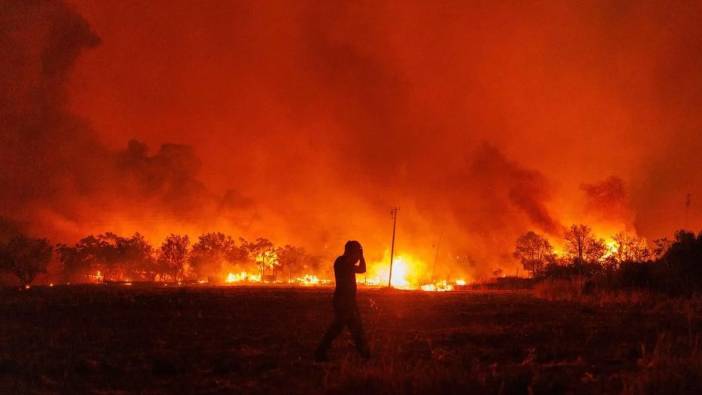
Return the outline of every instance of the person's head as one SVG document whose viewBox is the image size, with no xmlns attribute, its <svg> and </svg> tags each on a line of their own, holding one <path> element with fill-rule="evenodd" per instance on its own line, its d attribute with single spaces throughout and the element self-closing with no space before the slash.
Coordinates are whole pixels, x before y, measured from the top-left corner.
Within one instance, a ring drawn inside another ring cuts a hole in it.
<svg viewBox="0 0 702 395">
<path fill-rule="evenodd" d="M 344 255 L 352 261 L 355 262 L 359 260 L 362 255 L 362 246 L 358 241 L 352 240 L 345 243 Z"/>
</svg>

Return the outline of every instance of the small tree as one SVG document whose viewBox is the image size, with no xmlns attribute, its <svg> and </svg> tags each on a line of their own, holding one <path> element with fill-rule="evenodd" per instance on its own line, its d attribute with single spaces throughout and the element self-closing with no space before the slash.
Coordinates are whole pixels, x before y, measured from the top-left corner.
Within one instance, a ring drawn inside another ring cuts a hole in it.
<svg viewBox="0 0 702 395">
<path fill-rule="evenodd" d="M 617 250 L 614 255 L 619 263 L 624 262 L 640 262 L 649 258 L 650 253 L 645 240 L 629 234 L 625 232 L 619 232 L 613 236 L 613 240 L 615 241 Z"/>
<path fill-rule="evenodd" d="M 109 272 L 112 268 L 114 259 L 112 254 L 107 251 L 112 245 L 103 234 L 96 236 L 90 235 L 80 240 L 73 246 L 62 244 L 57 245 L 56 250 L 63 265 L 63 275 L 67 281 L 71 281 L 75 280 L 82 281 L 88 276 L 93 276 L 96 280 L 98 270 L 101 276 L 108 276 Z"/>
<path fill-rule="evenodd" d="M 94 257 L 94 262 L 93 266 L 95 270 L 100 272 L 105 280 L 109 279 L 120 278 L 123 276 L 125 270 L 120 261 L 120 254 L 118 244 L 121 237 L 111 232 L 107 232 L 96 236 L 89 236 L 83 239 L 78 243 L 82 245 L 83 252 Z"/>
<path fill-rule="evenodd" d="M 242 241 L 242 248 L 245 248 L 248 252 L 248 256 L 257 264 L 262 280 L 266 270 L 275 268 L 279 263 L 277 254 L 272 242 L 264 238 L 258 238 L 253 242 Z"/>
<path fill-rule="evenodd" d="M 591 229 L 585 225 L 572 225 L 566 232 L 564 237 L 567 243 L 567 250 L 569 254 L 573 259 L 576 264 L 580 264 L 584 263 L 585 259 L 586 250 L 590 241 L 592 240 Z"/>
<path fill-rule="evenodd" d="M 513 255 L 520 260 L 525 270 L 530 271 L 533 278 L 540 275 L 547 261 L 552 260 L 553 254 L 553 249 L 548 240 L 532 231 L 530 231 L 517 238 L 516 245 Z"/>
<path fill-rule="evenodd" d="M 155 263 L 153 247 L 148 242 L 141 234 L 136 233 L 131 237 L 127 238 L 121 237 L 117 237 L 116 242 L 116 259 L 128 276 L 151 280 L 155 280 L 158 271 Z"/>
<path fill-rule="evenodd" d="M 305 250 L 302 248 L 289 245 L 275 249 L 278 259 L 279 266 L 276 269 L 285 271 L 289 281 L 291 281 L 292 273 L 298 271 L 303 264 L 303 261 L 305 257 Z"/>
<path fill-rule="evenodd" d="M 594 264 L 602 264 L 603 259 L 607 252 L 607 247 L 605 241 L 602 239 L 596 239 L 591 237 L 586 240 L 586 243 L 584 253 L 584 260 L 589 263 Z"/>
<path fill-rule="evenodd" d="M 190 256 L 190 264 L 197 276 L 201 277 L 210 274 L 218 274 L 222 271 L 222 267 L 225 262 L 231 262 L 232 258 L 237 255 L 236 251 L 237 249 L 234 240 L 229 236 L 219 232 L 207 233 L 199 236 L 198 242 L 194 244 Z"/>
<path fill-rule="evenodd" d="M 6 266 L 9 271 L 16 275 L 23 285 L 30 285 L 38 273 L 46 273 L 47 267 L 51 259 L 53 249 L 48 240 L 30 238 L 23 235 L 17 235 L 4 244 L 0 248 L 0 255 L 6 263 Z"/>
<path fill-rule="evenodd" d="M 188 256 L 189 239 L 187 235 L 179 235 L 171 234 L 165 239 L 160 248 L 160 254 L 158 260 L 161 271 L 168 275 L 175 281 L 182 279 L 184 274 Z"/>
<path fill-rule="evenodd" d="M 63 275 L 65 280 L 69 281 L 74 277 L 80 273 L 87 273 L 90 266 L 88 261 L 84 259 L 84 258 L 76 246 L 71 246 L 64 244 L 58 244 L 56 247 L 56 251 L 59 256 L 59 261 L 61 262 Z"/>
</svg>

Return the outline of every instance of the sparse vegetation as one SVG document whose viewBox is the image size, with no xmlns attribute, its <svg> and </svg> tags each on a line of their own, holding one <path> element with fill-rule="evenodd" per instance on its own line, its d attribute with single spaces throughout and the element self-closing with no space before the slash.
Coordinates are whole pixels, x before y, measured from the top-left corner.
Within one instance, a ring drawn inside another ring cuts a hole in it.
<svg viewBox="0 0 702 395">
<path fill-rule="evenodd" d="M 466 292 L 444 293 L 360 291 L 359 303 L 374 355 L 368 363 L 360 360 L 350 342 L 337 342 L 330 355 L 330 363 L 315 364 L 310 357 L 330 316 L 330 289 L 273 289 L 257 287 L 188 288 L 115 286 L 36 287 L 29 291 L 4 290 L 0 298 L 0 338 L 9 339 L 0 352 L 0 393 L 84 393 L 88 392 L 301 394 L 306 393 L 365 394 L 564 393 L 698 393 L 702 389 L 700 341 L 702 330 L 702 302 L 697 298 L 678 300 L 651 295 L 637 299 L 576 299 L 569 301 L 534 298 L 527 292 Z"/>
<path fill-rule="evenodd" d="M 658 292 L 674 296 L 690 296 L 702 290 L 702 233 L 696 235 L 691 232 L 682 230 L 677 232 L 673 241 L 662 239 L 654 241 L 654 248 L 649 248 L 645 240 L 623 232 L 615 234 L 612 238 L 612 245 L 609 250 L 604 240 L 595 238 L 589 227 L 582 225 L 573 225 L 564 236 L 568 254 L 559 257 L 549 253 L 550 247 L 547 240 L 531 231 L 517 239 L 515 254 L 532 274 L 535 283 L 540 283 L 539 288 L 550 289 L 549 294 L 554 297 L 558 289 L 562 289 L 564 297 L 574 294 L 570 287 L 575 286 L 582 288 L 576 293 L 635 291 Z"/>
</svg>

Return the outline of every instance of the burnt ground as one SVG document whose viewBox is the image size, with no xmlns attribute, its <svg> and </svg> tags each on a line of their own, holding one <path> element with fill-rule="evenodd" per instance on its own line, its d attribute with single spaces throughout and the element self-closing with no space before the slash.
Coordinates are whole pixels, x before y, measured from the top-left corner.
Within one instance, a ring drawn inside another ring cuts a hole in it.
<svg viewBox="0 0 702 395">
<path fill-rule="evenodd" d="M 226 287 L 192 288 L 116 286 L 83 286 L 35 287 L 27 291 L 8 289 L 0 290 L 0 393 L 156 393 L 530 393 L 700 393 L 702 382 L 699 305 L 688 301 L 651 302 L 631 304 L 547 301 L 522 292 L 491 292 L 437 293 L 367 290 L 359 293 L 359 303 L 374 356 L 367 362 L 357 356 L 347 333 L 336 341 L 328 363 L 315 363 L 310 356 L 331 317 L 329 289 L 303 289 Z"/>
</svg>

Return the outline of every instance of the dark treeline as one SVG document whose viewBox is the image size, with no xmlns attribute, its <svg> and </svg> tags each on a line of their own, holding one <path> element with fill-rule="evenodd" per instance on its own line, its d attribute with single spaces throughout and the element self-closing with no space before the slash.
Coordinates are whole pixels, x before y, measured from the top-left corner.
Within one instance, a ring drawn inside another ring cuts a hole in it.
<svg viewBox="0 0 702 395">
<path fill-rule="evenodd" d="M 305 274 L 319 273 L 322 258 L 307 253 L 303 248 L 289 245 L 277 246 L 264 237 L 251 241 L 240 238 L 236 241 L 230 236 L 220 232 L 205 233 L 192 241 L 188 235 L 171 234 L 157 247 L 153 247 L 139 232 L 129 236 L 121 236 L 110 232 L 84 237 L 74 244 L 53 245 L 46 239 L 28 237 L 17 230 L 2 233 L 0 240 L 0 272 L 13 274 L 24 285 L 30 285 L 38 274 L 46 273 L 51 261 L 57 262 L 58 271 L 51 280 L 76 283 L 107 281 L 186 281 L 207 280 L 211 282 L 222 282 L 228 273 L 246 272 L 262 281 L 290 281 Z M 587 225 L 572 225 L 564 235 L 564 251 L 556 251 L 546 238 L 532 231 L 527 232 L 517 239 L 514 255 L 535 280 L 580 278 L 586 280 L 587 287 L 607 289 L 647 289 L 675 295 L 688 295 L 702 290 L 702 235 L 682 230 L 677 232 L 672 240 L 657 239 L 650 246 L 645 240 L 623 232 L 616 234 L 608 241 L 596 237 Z"/>
<path fill-rule="evenodd" d="M 572 225 L 564 235 L 565 252 L 557 253 L 546 238 L 531 231 L 517 238 L 514 256 L 520 260 L 523 266 L 536 280 L 581 278 L 586 280 L 585 285 L 586 290 L 601 289 L 637 289 L 650 290 L 675 295 L 689 295 L 702 290 L 702 232 L 697 235 L 690 231 L 682 230 L 676 232 L 672 240 L 665 238 L 654 240 L 650 247 L 643 239 L 624 232 L 615 234 L 609 242 L 595 236 L 587 225 Z"/>
<path fill-rule="evenodd" d="M 266 281 L 289 281 L 304 274 L 315 273 L 320 269 L 320 258 L 309 254 L 301 247 L 288 245 L 276 246 L 268 239 L 260 238 L 250 242 L 240 237 L 237 242 L 230 236 L 220 232 L 204 233 L 192 242 L 187 235 L 170 234 L 159 247 L 154 247 L 139 233 L 126 237 L 109 232 L 85 237 L 74 244 L 59 244 L 54 246 L 47 239 L 33 238 L 17 232 L 0 242 L 0 271 L 14 274 L 23 285 L 30 285 L 38 274 L 45 273 L 52 259 L 60 264 L 61 281 L 68 282 L 130 281 L 192 281 L 206 279 L 213 282 L 222 282 L 227 272 L 247 271 Z"/>
</svg>

